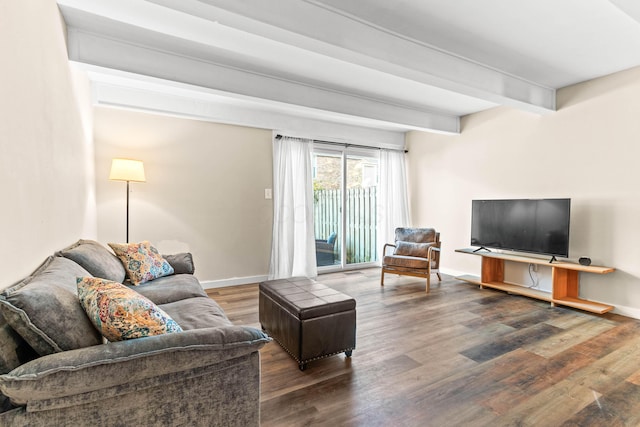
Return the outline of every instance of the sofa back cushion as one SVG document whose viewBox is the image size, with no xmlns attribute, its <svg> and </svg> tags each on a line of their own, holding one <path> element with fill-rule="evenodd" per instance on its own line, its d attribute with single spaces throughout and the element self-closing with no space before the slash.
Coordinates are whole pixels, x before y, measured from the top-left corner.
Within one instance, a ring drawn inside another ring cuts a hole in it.
<svg viewBox="0 0 640 427">
<path fill-rule="evenodd" d="M 156 304 L 165 304 L 171 302 L 197 297 L 209 297 L 196 277 L 190 274 L 175 274 L 170 276 L 165 276 L 137 286 L 130 285 L 134 290 L 152 301 Z"/>
<path fill-rule="evenodd" d="M 168 255 L 164 254 L 162 256 L 169 264 L 174 270 L 174 274 L 195 274 L 195 268 L 193 258 L 191 253 L 179 253 L 177 254 L 172 254 Z"/>
<path fill-rule="evenodd" d="M 125 280 L 125 270 L 119 258 L 104 246 L 97 242 L 92 240 L 81 240 L 58 252 L 57 254 L 73 261 L 80 265 L 93 276 L 121 283 Z"/>
<path fill-rule="evenodd" d="M 91 275 L 84 268 L 67 258 L 55 256 L 47 259 L 33 274 L 0 293 L 0 311 L 8 324 L 41 356 L 58 352 L 102 344 L 102 337 L 94 327 L 80 305 L 77 294 L 76 278 Z"/>
<path fill-rule="evenodd" d="M 5 374 L 11 371 L 21 365 L 39 357 L 39 356 L 24 340 L 16 331 L 8 325 L 2 316 L 0 316 L 0 374 Z M 3 411 L 0 408 L 0 413 Z"/>
</svg>

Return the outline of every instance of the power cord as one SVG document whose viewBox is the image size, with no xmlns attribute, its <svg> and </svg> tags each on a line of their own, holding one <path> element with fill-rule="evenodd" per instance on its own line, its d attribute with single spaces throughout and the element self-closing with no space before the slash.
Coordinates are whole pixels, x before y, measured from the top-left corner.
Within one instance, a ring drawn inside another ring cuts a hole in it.
<svg viewBox="0 0 640 427">
<path fill-rule="evenodd" d="M 530 263 L 528 269 L 529 274 L 532 284 L 529 288 L 538 288 L 539 286 L 539 278 L 537 272 L 536 270 L 535 272 L 534 264 Z"/>
</svg>

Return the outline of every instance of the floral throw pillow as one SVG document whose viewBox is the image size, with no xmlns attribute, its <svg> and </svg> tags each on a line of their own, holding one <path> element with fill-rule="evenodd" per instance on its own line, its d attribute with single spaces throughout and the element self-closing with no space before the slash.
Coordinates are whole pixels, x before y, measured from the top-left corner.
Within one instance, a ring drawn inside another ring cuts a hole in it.
<svg viewBox="0 0 640 427">
<path fill-rule="evenodd" d="M 173 274 L 175 270 L 171 266 L 148 241 L 143 241 L 139 243 L 122 244 L 108 243 L 123 264 L 129 278 L 134 285 L 138 285 L 152 280 L 161 277 Z"/>
<path fill-rule="evenodd" d="M 78 296 L 81 305 L 96 328 L 108 341 L 119 341 L 182 331 L 181 327 L 167 314 L 150 300 L 122 284 L 104 279 L 91 277 L 77 278 Z"/>
</svg>

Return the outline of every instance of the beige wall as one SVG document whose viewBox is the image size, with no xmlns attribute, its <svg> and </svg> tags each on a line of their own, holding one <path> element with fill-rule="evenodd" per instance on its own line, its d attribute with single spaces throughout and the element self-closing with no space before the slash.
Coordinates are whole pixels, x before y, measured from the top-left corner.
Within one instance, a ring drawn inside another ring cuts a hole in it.
<svg viewBox="0 0 640 427">
<path fill-rule="evenodd" d="M 442 267 L 450 271 L 479 274 L 479 257 L 453 253 L 455 248 L 469 247 L 471 200 L 485 198 L 525 198 L 572 197 L 570 257 L 575 260 L 581 256 L 590 256 L 595 264 L 615 267 L 618 271 L 606 276 L 581 274 L 581 293 L 583 297 L 616 305 L 618 312 L 640 318 L 640 67 L 559 90 L 558 111 L 551 115 L 540 116 L 505 108 L 498 108 L 463 118 L 461 135 L 450 136 L 413 132 L 407 135 L 413 225 L 434 226 L 441 230 L 444 248 Z M 529 279 L 522 270 L 511 266 L 507 279 L 521 283 Z M 549 287 L 549 269 L 544 269 L 543 287 Z"/>
<path fill-rule="evenodd" d="M 98 223 L 98 237 L 101 242 L 123 242 L 125 238 L 125 213 L 126 183 L 107 180 L 112 157 L 127 157 L 144 161 L 147 183 L 131 183 L 130 202 L 130 241 L 150 240 L 163 253 L 188 251 L 194 254 L 197 277 L 208 286 L 249 282 L 268 275 L 272 224 L 272 200 L 265 200 L 264 190 L 272 187 L 272 156 L 271 131 L 107 108 L 96 108 L 94 126 Z"/>
<path fill-rule="evenodd" d="M 93 177 L 93 154 L 90 137 L 91 121 L 85 77 L 70 70 L 67 58 L 62 22 L 55 2 L 48 0 L 0 1 L 0 52 L 2 56 L 2 65 L 0 69 L 0 183 L 3 201 L 0 211 L 1 236 L 0 251 L 0 288 L 30 273 L 46 256 L 82 237 L 93 238 L 96 234 Z"/>
</svg>

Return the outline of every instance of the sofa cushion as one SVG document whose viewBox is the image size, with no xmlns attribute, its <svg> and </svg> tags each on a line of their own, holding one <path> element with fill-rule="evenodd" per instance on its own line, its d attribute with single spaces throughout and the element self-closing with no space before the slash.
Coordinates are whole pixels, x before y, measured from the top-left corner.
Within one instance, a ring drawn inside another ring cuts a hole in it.
<svg viewBox="0 0 640 427">
<path fill-rule="evenodd" d="M 205 328 L 227 326 L 231 326 L 232 324 L 225 314 L 221 307 L 212 299 L 208 297 L 197 297 L 160 305 L 160 307 L 176 321 L 180 324 L 183 330 L 201 329 Z"/>
<path fill-rule="evenodd" d="M 182 332 L 182 328 L 170 316 L 148 299 L 131 289 L 119 283 L 100 278 L 85 277 L 77 279 L 78 296 L 81 305 L 94 325 L 108 341 L 118 341 L 175 332 Z"/>
<path fill-rule="evenodd" d="M 207 297 L 207 295 L 196 277 L 190 274 L 173 274 L 175 275 L 166 276 L 135 286 L 135 291 L 141 294 L 152 301 L 156 304 L 163 304 L 189 298 L 198 297 Z"/>
<path fill-rule="evenodd" d="M 143 241 L 139 243 L 118 244 L 116 243 L 109 243 L 109 245 L 120 259 L 132 283 L 136 285 L 153 280 L 160 277 L 169 275 L 174 273 L 174 269 L 159 253 L 156 248 L 147 241 Z"/>
<path fill-rule="evenodd" d="M 191 253 L 177 253 L 179 254 L 162 255 L 167 262 L 173 267 L 175 274 L 195 274 L 195 268 L 192 255 Z"/>
<path fill-rule="evenodd" d="M 58 252 L 57 254 L 76 262 L 86 270 L 93 276 L 102 278 L 118 282 L 124 282 L 126 273 L 121 261 L 111 252 L 106 247 L 95 241 L 91 240 L 82 240 L 82 239 L 72 245 Z"/>
<path fill-rule="evenodd" d="M 396 241 L 396 248 L 394 252 L 395 255 L 399 255 L 406 256 L 428 258 L 428 251 L 429 247 L 434 246 L 436 243 L 420 243 L 401 241 Z"/>
<path fill-rule="evenodd" d="M 76 276 L 91 276 L 84 268 L 67 258 L 55 256 L 49 258 L 31 275 L 0 293 L 0 310 L 6 321 L 38 354 L 43 355 L 95 345 L 102 343 L 102 338 L 88 319 L 78 301 L 76 285 Z"/>
</svg>

